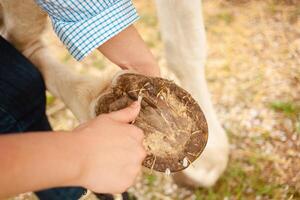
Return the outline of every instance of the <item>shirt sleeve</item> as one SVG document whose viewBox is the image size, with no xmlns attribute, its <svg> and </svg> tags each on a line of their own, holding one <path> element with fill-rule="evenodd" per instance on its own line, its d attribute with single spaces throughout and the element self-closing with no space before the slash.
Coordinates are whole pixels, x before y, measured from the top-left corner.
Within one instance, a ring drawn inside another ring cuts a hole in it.
<svg viewBox="0 0 300 200">
<path fill-rule="evenodd" d="M 36 0 L 37 4 L 41 6 L 49 15 L 55 32 L 74 58 L 80 61 L 92 51 L 99 46 L 135 22 L 139 17 L 131 1 L 132 0 Z"/>
</svg>

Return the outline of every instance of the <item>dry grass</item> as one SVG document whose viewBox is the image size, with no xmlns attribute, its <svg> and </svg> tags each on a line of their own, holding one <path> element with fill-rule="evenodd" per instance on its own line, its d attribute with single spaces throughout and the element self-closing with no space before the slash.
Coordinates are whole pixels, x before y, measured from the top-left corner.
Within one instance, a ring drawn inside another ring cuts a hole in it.
<svg viewBox="0 0 300 200">
<path fill-rule="evenodd" d="M 300 199 L 300 38 L 300 5 L 298 1 L 289 0 L 288 2 L 271 0 L 261 1 L 205 0 L 204 9 L 209 48 L 208 60 L 206 68 L 207 78 L 217 112 L 229 136 L 231 144 L 231 151 L 230 162 L 227 170 L 216 186 L 210 189 L 200 189 L 193 191 L 177 187 L 170 178 L 157 174 L 150 175 L 146 173 L 131 190 L 135 194 L 142 199 L 202 199 Z M 153 3 L 146 1 L 135 1 L 142 18 L 137 25 L 145 40 L 156 56 L 162 66 L 165 62 L 163 58 L 163 50 Z M 81 64 L 75 62 L 54 38 L 50 43 L 61 60 L 83 73 L 88 72 L 97 73 L 110 64 L 107 60 L 97 54 L 93 54 Z M 78 124 L 70 112 L 62 107 L 60 101 L 49 96 L 48 111 L 53 111 L 49 116 L 54 129 L 69 129 Z"/>
</svg>

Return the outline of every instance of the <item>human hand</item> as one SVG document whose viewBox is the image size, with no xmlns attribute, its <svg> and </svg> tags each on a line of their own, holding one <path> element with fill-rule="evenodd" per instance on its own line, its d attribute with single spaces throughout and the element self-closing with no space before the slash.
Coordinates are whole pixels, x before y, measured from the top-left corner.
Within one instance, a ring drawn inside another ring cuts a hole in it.
<svg viewBox="0 0 300 200">
<path fill-rule="evenodd" d="M 142 130 L 135 126 L 130 124 L 137 116 L 140 109 L 140 104 L 135 102 L 131 105 L 124 109 L 106 114 L 100 115 L 96 118 L 80 126 L 73 131 L 77 133 L 78 148 L 82 148 L 80 157 L 81 161 L 81 171 L 78 178 L 79 184 L 80 185 L 98 193 L 120 193 L 125 191 L 128 187 L 132 185 L 141 168 L 141 165 L 146 155 L 142 142 L 144 137 Z"/>
</svg>

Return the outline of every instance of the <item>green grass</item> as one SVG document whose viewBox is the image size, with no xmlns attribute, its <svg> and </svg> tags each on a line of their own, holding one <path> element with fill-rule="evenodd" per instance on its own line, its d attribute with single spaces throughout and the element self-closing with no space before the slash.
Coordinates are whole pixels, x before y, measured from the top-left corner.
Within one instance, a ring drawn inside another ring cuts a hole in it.
<svg viewBox="0 0 300 200">
<path fill-rule="evenodd" d="M 217 27 L 215 26 L 221 23 L 225 23 L 227 25 L 232 24 L 230 23 L 234 22 L 235 18 L 232 12 L 230 12 L 226 10 L 223 11 L 219 13 L 214 15 L 210 15 L 207 19 L 206 28 L 210 29 L 208 30 L 214 32 L 215 29 L 213 29 Z"/>
<path fill-rule="evenodd" d="M 208 189 L 199 189 L 195 192 L 196 198 L 198 200 L 209 200 L 222 199 L 226 197 L 235 197 L 240 196 L 243 192 L 245 187 L 243 182 L 240 180 L 244 180 L 246 176 L 246 173 L 238 163 L 231 163 L 223 177 L 221 178 L 215 187 Z"/>
<path fill-rule="evenodd" d="M 214 187 L 209 189 L 199 189 L 195 191 L 196 200 L 215 200 L 227 198 L 240 200 L 247 199 L 254 199 L 258 196 L 264 197 L 261 199 L 281 199 L 282 190 L 284 189 L 284 185 L 281 185 L 277 183 L 270 182 L 264 178 L 267 173 L 272 173 L 272 176 L 276 176 L 277 174 L 270 171 L 266 171 L 266 167 L 268 163 L 273 162 L 272 158 L 263 155 L 258 151 L 253 150 L 251 154 L 243 157 L 239 159 L 231 160 L 227 169 L 225 173 Z M 296 191 L 289 189 L 291 195 L 297 195 Z"/>
<path fill-rule="evenodd" d="M 270 103 L 270 108 L 278 112 L 281 112 L 288 115 L 293 115 L 298 113 L 299 112 L 299 108 L 295 103 L 291 102 L 277 101 L 275 101 Z"/>
<path fill-rule="evenodd" d="M 149 175 L 145 175 L 147 176 L 145 177 L 147 181 L 147 185 L 149 186 L 153 186 L 153 185 L 157 178 L 156 176 L 152 174 L 147 174 Z"/>
<path fill-rule="evenodd" d="M 51 94 L 47 92 L 46 97 L 46 103 L 48 106 L 53 104 L 54 100 L 55 102 L 55 97 L 51 95 Z"/>
<path fill-rule="evenodd" d="M 283 113 L 284 114 L 293 121 L 293 128 L 296 133 L 300 134 L 300 104 L 298 103 L 286 101 L 274 101 L 269 104 L 270 108 L 277 112 Z"/>
<path fill-rule="evenodd" d="M 145 25 L 146 24 L 148 26 L 152 27 L 157 25 L 157 20 L 156 16 L 155 16 L 151 13 L 145 13 L 141 15 L 141 19 Z"/>
<path fill-rule="evenodd" d="M 217 19 L 226 23 L 227 24 L 231 24 L 234 20 L 234 15 L 232 13 L 228 12 L 224 12 L 226 11 L 223 12 L 216 15 L 216 17 Z"/>
</svg>

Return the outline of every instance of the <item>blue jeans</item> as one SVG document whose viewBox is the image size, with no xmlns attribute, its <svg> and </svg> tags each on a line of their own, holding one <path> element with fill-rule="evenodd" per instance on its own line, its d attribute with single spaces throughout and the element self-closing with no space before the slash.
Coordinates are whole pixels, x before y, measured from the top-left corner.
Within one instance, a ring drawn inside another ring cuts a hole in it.
<svg viewBox="0 0 300 200">
<path fill-rule="evenodd" d="M 41 75 L 37 69 L 20 53 L 12 46 L 0 36 L 0 134 L 18 133 L 22 133 L 34 131 L 50 131 L 51 127 L 45 113 L 45 105 L 46 101 L 45 94 L 45 86 Z M 36 195 L 42 200 L 72 200 L 79 199 L 85 191 L 85 188 L 73 187 L 66 187 L 62 188 L 54 188 L 36 192 Z"/>
</svg>

